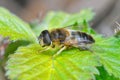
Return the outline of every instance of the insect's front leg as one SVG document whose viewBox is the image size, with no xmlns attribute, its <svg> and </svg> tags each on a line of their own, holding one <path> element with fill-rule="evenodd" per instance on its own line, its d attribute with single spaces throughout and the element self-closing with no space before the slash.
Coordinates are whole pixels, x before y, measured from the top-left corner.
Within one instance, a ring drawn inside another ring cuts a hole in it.
<svg viewBox="0 0 120 80">
<path fill-rule="evenodd" d="M 39 51 L 40 53 L 48 50 L 52 47 L 53 48 L 56 46 L 51 42 L 52 43 L 48 46 L 42 46 L 45 47 L 43 50 Z"/>
<path fill-rule="evenodd" d="M 52 47 L 46 47 L 48 48 L 45 47 L 44 49 L 39 51 L 41 53 L 50 49 Z"/>
<path fill-rule="evenodd" d="M 60 54 L 61 52 L 67 48 L 67 46 L 63 46 L 58 52 L 57 50 L 57 53 L 53 55 L 53 59 L 54 58 Z"/>
</svg>

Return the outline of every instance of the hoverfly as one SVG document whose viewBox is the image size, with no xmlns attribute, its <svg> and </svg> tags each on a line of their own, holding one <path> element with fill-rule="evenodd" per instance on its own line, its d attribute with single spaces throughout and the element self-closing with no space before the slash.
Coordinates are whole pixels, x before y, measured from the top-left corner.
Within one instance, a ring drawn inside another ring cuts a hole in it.
<svg viewBox="0 0 120 80">
<path fill-rule="evenodd" d="M 88 45 L 95 43 L 95 41 L 92 36 L 84 32 L 76 31 L 78 30 L 73 30 L 65 28 L 56 28 L 58 29 L 54 29 L 50 31 L 48 30 L 43 30 L 40 35 L 38 39 L 39 39 L 40 46 L 41 44 L 43 47 L 46 46 L 50 46 L 54 48 L 56 45 L 59 45 L 63 47 L 53 56 L 55 56 L 59 54 L 64 50 L 69 47 L 74 47 L 84 50 L 88 49 L 89 46 Z"/>
</svg>

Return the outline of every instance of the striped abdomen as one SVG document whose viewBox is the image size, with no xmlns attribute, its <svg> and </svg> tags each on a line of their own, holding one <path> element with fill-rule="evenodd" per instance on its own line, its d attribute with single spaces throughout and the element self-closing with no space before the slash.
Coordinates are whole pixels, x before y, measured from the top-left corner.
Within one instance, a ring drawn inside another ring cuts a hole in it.
<svg viewBox="0 0 120 80">
<path fill-rule="evenodd" d="M 92 38 L 93 37 L 88 34 L 83 32 L 82 32 L 71 30 L 70 33 L 71 31 L 70 37 L 66 38 L 65 43 L 65 45 L 72 46 L 76 46 L 74 47 L 80 46 L 84 46 L 82 45 L 86 46 L 85 45 L 94 43 L 96 41 Z"/>
</svg>

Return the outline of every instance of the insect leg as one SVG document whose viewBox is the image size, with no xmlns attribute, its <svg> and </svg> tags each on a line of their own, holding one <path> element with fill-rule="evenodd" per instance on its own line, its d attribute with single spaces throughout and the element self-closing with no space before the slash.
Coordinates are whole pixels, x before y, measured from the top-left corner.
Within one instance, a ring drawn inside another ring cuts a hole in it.
<svg viewBox="0 0 120 80">
<path fill-rule="evenodd" d="M 53 58 L 57 56 L 64 50 L 68 47 L 64 46 L 57 52 L 57 53 L 53 55 Z"/>
<path fill-rule="evenodd" d="M 43 50 L 39 51 L 40 53 L 46 51 L 50 49 L 52 47 L 49 47 Z"/>
<path fill-rule="evenodd" d="M 52 41 L 50 45 L 50 46 L 46 48 L 45 49 L 40 51 L 40 53 L 48 50 L 52 47 L 53 49 L 54 45 L 53 46 Z"/>
</svg>

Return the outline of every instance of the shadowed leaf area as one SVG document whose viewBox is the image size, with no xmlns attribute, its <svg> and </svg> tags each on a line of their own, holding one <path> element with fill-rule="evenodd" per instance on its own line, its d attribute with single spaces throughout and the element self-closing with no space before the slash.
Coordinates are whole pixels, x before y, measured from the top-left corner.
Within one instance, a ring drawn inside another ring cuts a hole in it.
<svg viewBox="0 0 120 80">
<path fill-rule="evenodd" d="M 98 69 L 100 73 L 100 75 L 96 75 L 96 80 L 120 80 L 120 79 L 115 77 L 112 75 L 110 76 L 106 70 L 105 70 L 103 66 L 99 67 L 98 68 Z"/>
<path fill-rule="evenodd" d="M 9 55 L 14 53 L 17 49 L 17 48 L 21 46 L 25 46 L 31 43 L 27 41 L 17 40 L 18 41 L 11 42 L 7 47 L 5 50 L 5 53 L 4 58 L 7 59 Z"/>
</svg>

